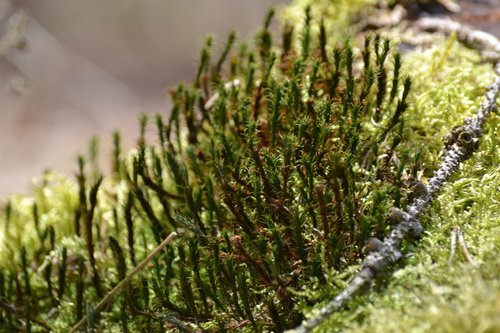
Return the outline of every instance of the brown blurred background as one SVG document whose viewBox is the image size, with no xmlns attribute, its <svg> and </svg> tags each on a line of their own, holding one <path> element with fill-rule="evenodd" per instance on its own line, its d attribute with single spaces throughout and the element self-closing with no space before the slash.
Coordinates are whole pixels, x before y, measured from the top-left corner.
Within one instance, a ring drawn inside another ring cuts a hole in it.
<svg viewBox="0 0 500 333">
<path fill-rule="evenodd" d="M 132 147 L 138 133 L 137 118 L 141 112 L 168 114 L 170 106 L 165 91 L 179 80 L 189 80 L 193 77 L 200 48 L 207 33 L 216 36 L 216 49 L 222 47 L 230 30 L 239 32 L 239 38 L 248 40 L 259 27 L 268 8 L 285 4 L 286 0 L 74 0 L 0 0 L 0 200 L 11 192 L 26 192 L 32 177 L 49 168 L 68 174 L 74 173 L 76 156 L 87 151 L 88 144 L 92 136 L 97 135 L 101 138 L 101 153 L 110 152 L 110 139 L 112 130 L 120 130 L 126 147 Z M 455 19 L 500 36 L 500 0 L 456 0 L 462 11 L 451 16 Z M 451 0 L 435 0 L 434 3 L 447 4 Z"/>
<path fill-rule="evenodd" d="M 111 132 L 116 129 L 120 130 L 126 146 L 131 147 L 138 134 L 137 118 L 141 112 L 169 112 L 169 102 L 164 91 L 179 80 L 190 80 L 194 73 L 200 48 L 206 35 L 213 34 L 216 38 L 216 48 L 222 46 L 231 30 L 238 32 L 239 38 L 249 39 L 260 25 L 268 8 L 285 0 L 163 0 L 121 0 L 91 1 L 87 0 L 17 1 L 0 0 L 0 199 L 13 192 L 26 192 L 32 177 L 49 168 L 69 174 L 76 170 L 76 156 L 87 151 L 88 142 L 93 135 L 98 135 L 101 140 L 101 152 L 109 152 Z"/>
</svg>

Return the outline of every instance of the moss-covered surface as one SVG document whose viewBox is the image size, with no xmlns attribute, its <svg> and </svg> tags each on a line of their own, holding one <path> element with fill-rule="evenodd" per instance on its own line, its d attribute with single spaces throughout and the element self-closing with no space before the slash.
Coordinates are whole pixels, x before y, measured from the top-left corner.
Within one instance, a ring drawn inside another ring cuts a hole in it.
<svg viewBox="0 0 500 333">
<path fill-rule="evenodd" d="M 220 59 L 211 60 L 211 38 L 202 50 L 199 68 L 192 84 L 180 84 L 171 92 L 175 105 L 167 121 L 156 117 L 157 143 L 148 143 L 142 136 L 135 151 L 122 154 L 116 134 L 112 175 L 103 179 L 93 165 L 80 158 L 76 182 L 50 172 L 36 179 L 31 197 L 13 196 L 3 206 L 0 222 L 0 331 L 66 332 L 85 314 L 90 314 L 89 331 L 159 332 L 165 330 L 252 331 L 279 331 L 292 327 L 338 293 L 359 267 L 364 242 L 371 236 L 382 237 L 391 227 L 385 213 L 390 206 L 405 207 L 411 197 L 411 183 L 417 179 L 425 181 L 438 166 L 444 135 L 475 112 L 494 76 L 490 65 L 482 63 L 478 54 L 461 46 L 454 38 L 437 39 L 433 48 L 404 54 L 400 69 L 396 40 L 392 44 L 373 34 L 360 43 L 349 20 L 366 2 L 329 4 L 326 0 L 315 2 L 306 16 L 301 0 L 284 11 L 283 20 L 303 23 L 285 26 L 281 45 L 273 41 L 267 17 L 253 48 L 245 44 L 230 52 L 235 37 L 231 35 Z M 418 243 L 406 246 L 401 264 L 317 331 L 465 331 L 498 332 L 500 308 L 499 216 L 495 209 L 499 200 L 498 113 L 489 118 L 479 151 L 461 168 L 424 216 L 425 235 Z M 107 307 L 94 316 L 92 308 L 172 231 L 180 228 L 187 231 L 151 263 Z M 454 259 L 449 263 L 451 234 L 458 226 L 478 267 L 466 260 L 457 242 Z M 140 120 L 143 134 L 147 126 L 147 118 Z M 94 147 L 86 160 L 95 160 Z"/>
<path fill-rule="evenodd" d="M 465 163 L 436 199 L 423 220 L 426 231 L 424 236 L 408 254 L 408 258 L 390 275 L 350 305 L 348 310 L 335 315 L 316 331 L 333 332 L 496 332 L 500 330 L 500 261 L 498 255 L 500 244 L 500 215 L 497 208 L 500 201 L 500 162 L 498 153 L 500 122 L 499 114 L 492 114 L 487 122 L 479 151 Z M 435 135 L 427 137 L 429 150 L 440 149 L 442 135 L 456 124 L 461 124 L 464 118 L 473 114 L 477 109 L 486 85 L 492 81 L 493 73 L 490 66 L 479 66 L 477 54 L 452 41 L 448 41 L 420 54 L 411 55 L 407 60 L 414 63 L 415 93 L 415 123 L 435 131 Z M 460 244 L 456 241 L 454 258 L 450 263 L 452 238 L 456 227 L 461 229 L 467 248 L 478 267 L 467 260 Z M 436 75 L 432 75 L 433 62 L 439 60 L 451 44 L 452 46 Z M 433 162 L 438 162 L 438 154 L 432 154 L 437 158 Z"/>
<path fill-rule="evenodd" d="M 359 297 L 343 311 L 336 314 L 319 328 L 318 332 L 493 332 L 500 331 L 500 290 L 498 249 L 500 245 L 500 214 L 496 211 L 500 200 L 500 173 L 498 153 L 499 135 L 499 114 L 492 114 L 486 126 L 480 149 L 460 170 L 435 201 L 424 218 L 425 236 L 408 253 L 408 257 L 393 273 L 383 278 L 364 296 Z M 494 81 L 494 72 L 491 65 L 483 64 L 477 51 L 468 49 L 456 41 L 455 36 L 446 39 L 436 36 L 434 46 L 405 54 L 405 68 L 413 79 L 413 106 L 406 119 L 412 140 L 417 144 L 421 144 L 426 156 L 427 170 L 436 169 L 440 160 L 444 137 L 454 126 L 463 124 L 463 119 L 474 114 L 482 101 L 486 86 Z M 454 260 L 450 264 L 452 235 L 455 227 L 459 227 L 464 236 L 465 244 L 479 267 L 474 266 L 466 260 L 460 245 L 456 243 Z M 424 174 L 424 180 L 432 174 Z"/>
<path fill-rule="evenodd" d="M 499 118 L 496 114 L 489 124 L 479 152 L 473 159 L 464 164 L 460 174 L 444 190 L 430 210 L 426 220 L 427 232 L 403 267 L 397 270 L 383 289 L 365 298 L 360 308 L 356 309 L 364 319 L 361 325 L 352 320 L 345 331 L 362 332 L 496 332 L 500 330 L 500 261 L 498 255 L 500 248 L 500 217 L 498 212 L 500 183 L 500 160 L 494 152 L 499 143 Z M 474 263 L 467 260 L 461 247 L 457 241 L 454 258 L 450 263 L 451 253 L 450 248 L 454 227 L 459 227 L 463 235 L 465 243 L 473 259 L 480 267 L 475 267 Z"/>
</svg>

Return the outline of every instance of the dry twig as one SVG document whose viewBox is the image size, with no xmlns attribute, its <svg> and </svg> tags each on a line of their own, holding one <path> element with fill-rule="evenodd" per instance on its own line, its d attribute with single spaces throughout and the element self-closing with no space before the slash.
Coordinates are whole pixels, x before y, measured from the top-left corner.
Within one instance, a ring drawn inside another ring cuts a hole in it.
<svg viewBox="0 0 500 333">
<path fill-rule="evenodd" d="M 144 269 L 151 261 L 155 257 L 168 245 L 177 237 L 180 232 L 180 231 L 170 233 L 168 237 L 160 244 L 129 274 L 121 281 L 99 302 L 94 309 L 95 313 L 99 312 L 103 307 L 131 281 L 133 277 Z M 84 326 L 87 321 L 88 313 L 76 324 L 73 327 L 69 333 L 76 333 L 80 328 Z"/>
</svg>

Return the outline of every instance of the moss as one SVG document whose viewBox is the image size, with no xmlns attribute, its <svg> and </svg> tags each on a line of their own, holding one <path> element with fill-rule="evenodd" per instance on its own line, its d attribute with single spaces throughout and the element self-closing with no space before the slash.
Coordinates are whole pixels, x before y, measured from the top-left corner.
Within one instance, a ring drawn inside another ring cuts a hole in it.
<svg viewBox="0 0 500 333">
<path fill-rule="evenodd" d="M 497 113 L 490 118 L 479 150 L 474 157 L 463 165 L 460 172 L 438 197 L 430 209 L 425 221 L 427 231 L 404 265 L 371 293 L 356 300 L 349 310 L 335 315 L 318 332 L 344 331 L 355 332 L 477 332 L 493 332 L 499 330 L 500 324 L 498 320 L 500 287 L 498 276 L 500 267 L 498 257 L 500 216 L 492 207 L 497 207 L 500 171 L 498 154 L 494 152 L 499 143 L 499 118 Z M 454 126 L 463 123 L 464 118 L 472 115 L 478 108 L 487 85 L 493 81 L 494 75 L 490 65 L 480 63 L 480 59 L 476 52 L 462 47 L 452 38 L 424 52 L 410 54 L 405 58 L 414 79 L 414 110 L 408 120 L 409 128 L 420 128 L 415 134 L 424 133 L 421 139 L 428 148 L 429 164 L 436 165 L 444 134 Z M 464 256 L 458 244 L 454 262 L 449 266 L 451 236 L 455 226 L 460 226 L 469 250 L 480 266 L 476 269 Z"/>
<path fill-rule="evenodd" d="M 284 11 L 284 17 L 296 21 L 299 8 L 301 24 L 284 26 L 281 45 L 269 30 L 274 11 L 270 11 L 252 47 L 242 43 L 236 51 L 234 33 L 229 36 L 220 59 L 212 59 L 213 38 L 207 39 L 192 83 L 181 83 L 170 91 L 174 106 L 167 118 L 158 115 L 153 121 L 157 134 L 157 143 L 146 142 L 144 134 L 152 121 L 145 116 L 140 120 L 141 137 L 135 150 L 122 155 L 119 135 L 114 133 L 113 174 L 103 178 L 95 167 L 97 141 L 92 142 L 89 158 L 79 158 L 76 182 L 49 172 L 38 179 L 30 197 L 11 197 L 3 209 L 1 220 L 0 283 L 0 326 L 7 331 L 66 332 L 82 317 L 89 331 L 159 332 L 164 331 L 279 331 L 296 326 L 302 318 L 342 289 L 358 268 L 366 239 L 383 236 L 391 227 L 387 208 L 407 206 L 413 180 L 430 175 L 437 163 L 443 135 L 474 111 L 492 75 L 487 65 L 476 64 L 480 58 L 451 39 L 421 54 L 411 53 L 402 58 L 395 50 L 397 45 L 377 35 L 368 35 L 361 43 L 348 41 L 353 14 L 369 2 L 359 1 L 354 7 L 339 1 L 339 9 L 325 0 L 304 8 L 300 0 Z M 415 330 L 465 326 L 460 313 L 474 309 L 475 318 L 495 329 L 498 259 L 491 253 L 498 250 L 498 218 L 491 209 L 498 186 L 498 157 L 494 155 L 498 116 L 489 128 L 477 157 L 463 166 L 462 173 L 431 208 L 426 223 L 428 232 L 419 246 L 406 248 L 411 255 L 389 281 L 375 286 L 373 292 L 357 299 L 344 311 L 335 314 L 322 330 L 409 330 L 405 318 Z M 148 256 L 172 231 L 183 235 L 158 253 L 104 309 L 94 306 Z M 447 265 L 449 233 L 459 224 L 472 253 L 481 266 L 475 271 L 458 254 L 452 268 Z M 486 292 L 491 303 L 477 304 Z M 437 319 L 442 315 L 451 318 L 445 323 Z"/>
<path fill-rule="evenodd" d="M 77 203 L 76 184 L 65 176 L 48 172 L 41 176 L 37 177 L 33 180 L 32 196 L 11 195 L 5 204 L 2 214 L 3 227 L 0 231 L 0 238 L 5 246 L 0 253 L 0 260 L 5 263 L 10 262 L 10 258 L 17 255 L 17 249 L 28 244 L 37 244 L 42 239 L 47 242 L 59 242 L 58 238 L 50 240 L 52 231 L 55 235 L 68 234 L 72 230 L 74 218 L 73 213 L 67 208 L 73 206 Z M 33 254 L 32 249 L 28 246 L 28 255 Z M 49 231 L 49 225 L 54 229 Z"/>
<path fill-rule="evenodd" d="M 452 127 L 462 124 L 464 119 L 474 114 L 482 101 L 482 97 L 488 84 L 494 81 L 494 72 L 489 64 L 481 63 L 481 59 L 477 51 L 467 49 L 452 37 L 447 40 L 437 39 L 434 46 L 423 52 L 412 52 L 405 57 L 406 65 L 410 75 L 414 78 L 413 91 L 413 112 L 409 112 L 408 121 L 408 127 L 412 129 L 412 133 L 426 151 L 429 159 L 428 170 L 435 170 L 440 157 L 439 153 L 443 146 L 443 139 Z"/>
<path fill-rule="evenodd" d="M 417 332 L 495 332 L 500 329 L 499 312 L 500 285 L 498 278 L 500 271 L 500 262 L 497 255 L 500 245 L 500 217 L 493 207 L 498 206 L 498 193 L 500 173 L 498 154 L 492 154 L 492 149 L 498 145 L 499 118 L 497 114 L 490 124 L 478 155 L 472 160 L 464 164 L 460 178 L 448 186 L 439 197 L 429 213 L 427 233 L 414 253 L 407 261 L 405 267 L 396 271 L 387 286 L 379 292 L 363 298 L 363 304 L 353 311 L 358 316 L 357 320 L 349 322 L 343 331 L 362 332 L 398 332 L 402 331 Z M 475 268 L 466 258 L 459 246 L 453 262 L 449 265 L 451 236 L 454 226 L 460 226 L 468 249 L 480 268 Z"/>
<path fill-rule="evenodd" d="M 356 23 L 361 10 L 366 7 L 376 4 L 376 0 L 337 0 L 333 1 L 325 0 L 294 0 L 281 12 L 281 17 L 284 22 L 290 22 L 300 31 L 303 27 L 301 23 L 301 19 L 305 7 L 310 6 L 313 16 L 324 21 L 327 34 L 332 46 L 339 42 L 352 38 L 355 34 L 359 32 L 359 27 Z M 312 28 L 313 32 L 319 33 L 319 26 L 317 21 Z"/>
</svg>

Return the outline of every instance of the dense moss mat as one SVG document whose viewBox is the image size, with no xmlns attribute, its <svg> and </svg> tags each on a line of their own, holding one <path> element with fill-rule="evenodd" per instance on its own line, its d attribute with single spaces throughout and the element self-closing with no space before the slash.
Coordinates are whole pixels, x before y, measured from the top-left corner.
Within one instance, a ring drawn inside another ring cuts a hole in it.
<svg viewBox="0 0 500 333">
<path fill-rule="evenodd" d="M 496 151 L 499 143 L 500 117 L 494 114 L 486 128 L 480 149 L 474 157 L 463 165 L 460 172 L 438 197 L 430 209 L 425 221 L 427 226 L 425 235 L 402 266 L 371 292 L 355 301 L 347 311 L 337 314 L 317 331 L 332 332 L 336 331 L 360 332 L 496 332 L 500 330 L 499 316 L 500 312 L 500 261 L 498 255 L 500 244 L 500 216 L 497 209 L 500 199 L 500 160 Z M 460 244 L 456 241 L 454 258 L 450 262 L 451 254 L 452 237 L 457 226 L 461 229 L 466 246 L 474 261 L 468 261 Z"/>
<path fill-rule="evenodd" d="M 494 332 L 500 331 L 500 279 L 500 270 L 498 253 L 500 245 L 500 215 L 497 208 L 500 201 L 500 160 L 497 152 L 500 138 L 500 118 L 497 113 L 491 115 L 485 127 L 480 149 L 470 160 L 463 164 L 459 171 L 436 199 L 423 220 L 426 231 L 424 237 L 408 251 L 408 256 L 399 268 L 373 286 L 373 290 L 355 300 L 348 309 L 335 315 L 316 332 Z M 494 80 L 494 73 L 490 65 L 482 64 L 478 52 L 463 47 L 452 37 L 423 52 L 409 54 L 405 59 L 414 80 L 414 112 L 410 112 L 409 127 L 417 128 L 416 134 L 421 133 L 432 158 L 429 162 L 435 168 L 439 162 L 443 136 L 455 126 L 462 124 L 465 118 L 474 115 L 483 99 L 486 86 Z M 463 249 L 456 239 L 452 241 L 458 227 L 463 236 L 466 246 L 473 259 L 472 263 L 467 260 Z M 451 262 L 452 251 L 456 253 Z"/>
<path fill-rule="evenodd" d="M 384 289 L 366 299 L 363 311 L 366 315 L 362 324 L 352 325 L 349 331 L 360 332 L 498 332 L 500 328 L 500 279 L 500 260 L 498 255 L 500 248 L 500 216 L 497 209 L 500 199 L 500 159 L 494 148 L 499 144 L 498 140 L 500 128 L 499 118 L 496 114 L 487 127 L 487 134 L 477 155 L 463 166 L 461 173 L 439 196 L 429 212 L 427 233 L 416 249 L 414 255 L 405 262 L 405 267 L 397 271 Z M 455 227 L 459 227 L 463 235 L 465 243 L 478 267 L 467 260 L 461 247 L 457 242 L 454 259 L 450 263 L 452 235 Z"/>
<path fill-rule="evenodd" d="M 404 208 L 411 199 L 415 180 L 425 180 L 438 165 L 444 134 L 474 112 L 494 74 L 475 52 L 466 49 L 451 38 L 422 53 L 397 54 L 398 44 L 373 34 L 353 43 L 344 38 L 354 33 L 349 20 L 365 2 L 337 9 L 322 1 L 304 10 L 300 1 L 284 11 L 285 21 L 296 18 L 300 7 L 300 24 L 285 24 L 279 42 L 269 29 L 274 12 L 269 13 L 253 44 L 236 44 L 235 34 L 230 34 L 219 58 L 212 58 L 213 39 L 207 39 L 192 83 L 181 83 L 170 91 L 174 106 L 167 118 L 159 115 L 153 120 L 157 136 L 151 143 L 145 139 L 152 119 L 141 118 L 141 136 L 134 152 L 122 153 L 119 134 L 115 134 L 111 176 L 103 177 L 96 166 L 96 143 L 92 142 L 88 156 L 79 158 L 75 182 L 49 172 L 35 180 L 31 196 L 12 196 L 4 203 L 0 220 L 0 332 L 66 332 L 85 315 L 88 331 L 110 332 L 215 331 L 279 331 L 296 326 L 306 315 L 340 291 L 358 267 L 367 238 L 384 236 L 391 227 L 391 218 L 385 215 L 391 206 Z M 498 250 L 498 216 L 491 208 L 498 200 L 498 159 L 496 155 L 498 116 L 493 115 L 479 150 L 431 208 L 425 220 L 427 233 L 417 246 L 406 244 L 407 257 L 396 272 L 379 281 L 370 293 L 353 301 L 347 310 L 336 314 L 320 331 L 402 330 L 445 330 L 447 325 L 474 325 L 474 319 L 494 328 L 497 305 L 479 301 L 483 294 L 498 295 L 498 261 L 493 250 Z M 94 311 L 95 305 L 174 230 L 181 236 L 151 261 L 105 308 Z M 453 264 L 448 266 L 450 231 L 459 225 L 472 254 L 480 266 L 474 270 L 457 249 Z M 469 318 L 453 308 L 475 311 Z"/>
</svg>

